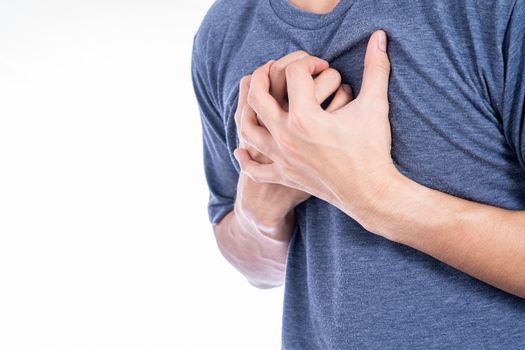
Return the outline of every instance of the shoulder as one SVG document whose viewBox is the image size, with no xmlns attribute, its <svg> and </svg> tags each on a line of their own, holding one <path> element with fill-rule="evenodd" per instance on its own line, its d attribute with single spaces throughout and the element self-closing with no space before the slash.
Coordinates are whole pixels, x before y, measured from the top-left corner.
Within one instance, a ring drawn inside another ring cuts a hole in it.
<svg viewBox="0 0 525 350">
<path fill-rule="evenodd" d="M 229 44 L 239 39 L 239 35 L 242 35 L 242 29 L 252 16 L 249 14 L 254 12 L 257 5 L 260 0 L 216 0 L 207 12 L 202 21 L 194 37 L 194 52 L 201 56 L 205 57 L 215 53 L 222 49 Z"/>
<path fill-rule="evenodd" d="M 202 85 L 213 100 L 218 111 L 223 111 L 224 107 L 221 92 L 223 88 L 228 67 L 238 53 L 238 49 L 247 33 L 259 6 L 264 0 L 217 0 L 207 12 L 194 36 L 192 58 L 192 68 L 196 75 L 199 75 L 202 81 Z"/>
</svg>

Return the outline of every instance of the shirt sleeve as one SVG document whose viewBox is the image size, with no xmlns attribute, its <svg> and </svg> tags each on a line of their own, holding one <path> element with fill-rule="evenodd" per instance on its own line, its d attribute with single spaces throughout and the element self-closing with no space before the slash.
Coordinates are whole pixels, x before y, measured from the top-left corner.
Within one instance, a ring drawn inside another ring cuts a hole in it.
<svg viewBox="0 0 525 350">
<path fill-rule="evenodd" d="M 504 77 L 502 111 L 502 115 L 504 131 L 509 144 L 515 152 L 522 167 L 525 169 L 525 0 L 517 0 L 514 4 L 506 30 L 502 48 L 503 50 Z"/>
<path fill-rule="evenodd" d="M 204 171 L 209 193 L 207 208 L 210 223 L 215 224 L 219 223 L 224 216 L 233 209 L 239 173 L 232 161 L 226 139 L 225 124 L 217 105 L 215 95 L 211 87 L 216 84 L 211 84 L 208 72 L 209 68 L 202 57 L 199 48 L 194 41 L 191 70 L 193 87 L 199 107 L 202 135 Z"/>
</svg>

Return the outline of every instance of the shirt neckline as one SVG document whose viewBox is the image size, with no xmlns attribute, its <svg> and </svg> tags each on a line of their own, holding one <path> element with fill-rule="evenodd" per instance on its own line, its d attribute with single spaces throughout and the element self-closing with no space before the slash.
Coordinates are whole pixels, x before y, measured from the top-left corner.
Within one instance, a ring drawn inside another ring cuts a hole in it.
<svg viewBox="0 0 525 350">
<path fill-rule="evenodd" d="M 354 0 L 340 0 L 338 4 L 329 12 L 325 14 L 319 14 L 307 11 L 295 6 L 287 0 L 268 0 L 276 15 L 291 26 L 303 29 L 318 29 L 330 24 L 340 17 L 343 16 L 354 2 Z"/>
</svg>

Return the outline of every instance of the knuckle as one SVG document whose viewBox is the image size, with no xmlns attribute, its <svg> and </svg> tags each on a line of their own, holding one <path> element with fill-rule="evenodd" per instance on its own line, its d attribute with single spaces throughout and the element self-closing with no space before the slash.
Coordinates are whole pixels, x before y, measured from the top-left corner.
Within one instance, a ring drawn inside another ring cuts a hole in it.
<svg viewBox="0 0 525 350">
<path fill-rule="evenodd" d="M 236 109 L 234 116 L 234 121 L 237 129 L 239 129 L 241 126 L 242 120 L 242 116 L 244 112 L 244 108 L 241 103 L 238 103 Z"/>
<path fill-rule="evenodd" d="M 239 128 L 239 136 L 241 140 L 245 141 L 249 141 L 249 136 L 250 136 L 248 131 L 246 127 L 244 125 Z"/>
<path fill-rule="evenodd" d="M 328 68 L 329 66 L 329 62 L 324 59 L 315 56 L 312 56 L 305 58 L 310 60 L 308 61 L 311 63 L 320 63 L 326 65 Z"/>
<path fill-rule="evenodd" d="M 244 117 L 246 106 L 245 104 L 241 105 L 242 104 L 238 104 L 237 107 L 236 112 L 236 116 L 238 120 L 238 127 L 240 127 L 242 125 L 242 121 Z"/>
<path fill-rule="evenodd" d="M 264 73 L 264 67 L 262 66 L 260 66 L 253 71 L 251 75 L 251 81 L 259 80 L 262 74 L 263 75 Z"/>
<path fill-rule="evenodd" d="M 298 50 L 294 52 L 295 54 L 303 56 L 309 56 L 309 54 L 304 50 Z"/>
<path fill-rule="evenodd" d="M 325 70 L 326 73 L 324 74 L 327 74 L 329 79 L 332 80 L 334 80 L 338 82 L 339 85 L 342 79 L 340 73 L 335 69 L 330 67 Z"/>
<path fill-rule="evenodd" d="M 245 140 L 247 135 L 246 134 L 245 126 L 244 126 L 242 122 L 241 121 L 237 128 L 239 138 L 242 140 Z"/>
<path fill-rule="evenodd" d="M 289 64 L 285 69 L 285 74 L 288 79 L 291 77 L 295 76 L 297 74 L 298 70 L 300 67 L 297 62 L 296 62 Z"/>
<path fill-rule="evenodd" d="M 236 113 L 235 111 L 234 119 L 235 125 L 238 130 L 240 127 L 240 116 L 239 109 L 237 109 Z"/>
<path fill-rule="evenodd" d="M 276 61 L 270 68 L 270 75 L 271 77 L 275 77 L 281 75 L 286 68 L 286 65 L 281 61 Z"/>
<path fill-rule="evenodd" d="M 250 82 L 251 74 L 250 74 L 243 76 L 240 81 L 240 85 L 243 86 L 244 86 Z"/>
<path fill-rule="evenodd" d="M 257 105 L 259 101 L 259 97 L 258 94 L 255 93 L 254 90 L 250 90 L 248 93 L 247 97 L 247 101 L 249 105 L 253 107 L 253 106 Z"/>
<path fill-rule="evenodd" d="M 249 87 L 248 86 L 251 79 L 251 75 L 245 75 L 240 79 L 240 83 L 239 84 L 241 88 Z"/>
<path fill-rule="evenodd" d="M 254 83 L 260 81 L 262 73 L 261 68 L 262 67 L 258 67 L 251 75 L 250 80 L 250 87 L 249 85 L 250 91 Z"/>
<path fill-rule="evenodd" d="M 241 140 L 246 141 L 248 137 L 248 135 L 246 129 L 243 127 L 242 126 L 239 130 L 239 135 L 241 139 Z"/>
</svg>

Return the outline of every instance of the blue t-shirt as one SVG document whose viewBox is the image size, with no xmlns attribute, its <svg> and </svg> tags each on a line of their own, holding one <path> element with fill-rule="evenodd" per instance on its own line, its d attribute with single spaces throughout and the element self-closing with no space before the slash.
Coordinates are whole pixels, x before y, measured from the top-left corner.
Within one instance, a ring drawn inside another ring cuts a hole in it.
<svg viewBox="0 0 525 350">
<path fill-rule="evenodd" d="M 399 171 L 420 184 L 457 197 L 508 209 L 525 210 L 525 0 L 389 0 L 342 0 L 330 13 L 322 15 L 304 11 L 283 0 L 219 0 L 208 12 L 195 37 L 192 63 L 193 81 L 201 112 L 205 173 L 210 193 L 208 210 L 210 221 L 217 224 L 233 207 L 240 167 L 232 154 L 238 142 L 234 119 L 240 78 L 268 61 L 300 49 L 327 60 L 358 93 L 361 82 L 365 49 L 371 33 L 382 27 L 389 36 L 388 51 L 392 66 L 389 90 L 393 160 Z M 282 349 L 397 349 L 401 348 L 422 349 L 447 348 L 460 349 L 500 348 L 505 349 L 525 349 L 525 300 L 495 288 L 410 247 L 390 241 L 367 231 L 356 221 L 325 201 L 312 197 L 295 208 L 297 221 L 289 247 L 286 274 L 282 331 Z"/>
</svg>

